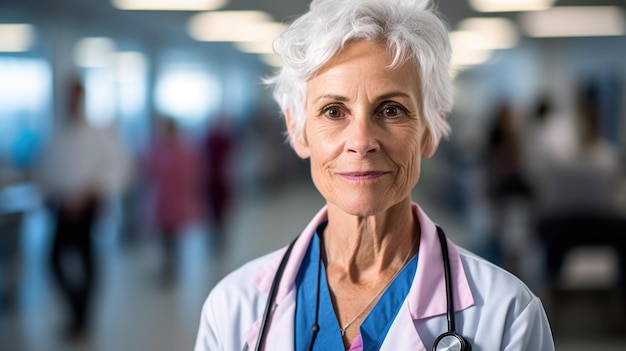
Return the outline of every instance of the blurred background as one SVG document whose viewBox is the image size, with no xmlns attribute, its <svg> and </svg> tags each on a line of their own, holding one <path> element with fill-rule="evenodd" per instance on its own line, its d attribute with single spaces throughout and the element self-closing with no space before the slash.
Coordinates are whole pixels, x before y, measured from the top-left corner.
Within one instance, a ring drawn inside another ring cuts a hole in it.
<svg viewBox="0 0 626 351">
<path fill-rule="evenodd" d="M 262 80 L 281 65 L 271 51 L 271 38 L 309 7 L 307 0 L 0 0 L 0 350 L 192 350 L 202 304 L 213 284 L 245 261 L 286 245 L 324 203 L 311 184 L 307 163 L 298 159 L 285 142 L 281 116 Z M 626 5 L 623 0 L 439 0 L 439 7 L 452 32 L 456 103 L 450 117 L 453 133 L 433 158 L 426 161 L 413 197 L 454 241 L 515 273 L 543 299 L 559 350 L 626 350 L 626 189 L 625 184 L 626 128 Z"/>
</svg>

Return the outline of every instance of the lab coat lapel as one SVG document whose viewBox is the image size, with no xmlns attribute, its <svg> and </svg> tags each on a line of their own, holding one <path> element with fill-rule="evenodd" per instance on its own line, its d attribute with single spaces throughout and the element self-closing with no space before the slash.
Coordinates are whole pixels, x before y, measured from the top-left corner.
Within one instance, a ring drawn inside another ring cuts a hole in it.
<svg viewBox="0 0 626 351">
<path fill-rule="evenodd" d="M 427 351 L 427 350 L 416 329 L 415 324 L 410 312 L 407 302 L 405 301 L 398 313 L 397 317 L 392 324 L 380 348 L 380 351 L 394 351 L 407 349 L 419 351 Z"/>
<path fill-rule="evenodd" d="M 295 327 L 294 323 L 295 305 L 295 288 L 291 293 L 276 305 L 267 325 L 264 350 L 279 350 L 292 351 L 294 347 L 294 333 Z M 245 338 L 248 345 L 248 350 L 254 350 L 259 336 L 259 332 L 261 323 L 261 319 L 259 319 L 246 331 Z"/>
<path fill-rule="evenodd" d="M 421 233 L 418 265 L 414 281 L 408 295 L 407 299 L 413 319 L 421 319 L 446 314 L 447 307 L 444 268 L 441 247 L 436 231 L 436 226 L 415 203 L 412 208 L 417 215 L 421 226 Z M 455 312 L 463 310 L 473 305 L 474 301 L 461 261 L 459 253 L 454 245 L 448 244 L 450 262 L 453 284 L 453 289 Z"/>
<path fill-rule="evenodd" d="M 413 204 L 413 210 L 420 223 L 421 231 L 418 265 L 412 285 L 407 297 L 390 328 L 384 342 L 381 346 L 380 351 L 392 351 L 406 349 L 408 344 L 412 350 L 424 351 L 428 350 L 418 333 L 415 324 L 417 320 L 446 314 L 447 310 L 446 294 L 443 262 L 439 240 L 437 236 L 435 224 L 430 220 L 417 204 Z M 453 282 L 454 291 L 455 311 L 463 310 L 474 304 L 473 298 L 460 258 L 459 254 L 454 245 L 448 245 Z"/>
</svg>

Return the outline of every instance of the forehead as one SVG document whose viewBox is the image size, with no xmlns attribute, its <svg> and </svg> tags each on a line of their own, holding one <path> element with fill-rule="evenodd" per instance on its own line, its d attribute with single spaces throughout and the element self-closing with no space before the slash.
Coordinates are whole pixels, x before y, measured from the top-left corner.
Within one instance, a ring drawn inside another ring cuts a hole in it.
<svg viewBox="0 0 626 351">
<path fill-rule="evenodd" d="M 323 65 L 307 83 L 308 87 L 330 89 L 339 85 L 344 89 L 346 84 L 352 87 L 360 86 L 365 87 L 369 85 L 375 88 L 380 88 L 392 86 L 397 89 L 404 89 L 408 90 L 419 89 L 419 78 L 415 63 L 410 59 L 392 66 L 394 55 L 384 42 L 362 40 L 348 43 L 344 48 Z"/>
</svg>

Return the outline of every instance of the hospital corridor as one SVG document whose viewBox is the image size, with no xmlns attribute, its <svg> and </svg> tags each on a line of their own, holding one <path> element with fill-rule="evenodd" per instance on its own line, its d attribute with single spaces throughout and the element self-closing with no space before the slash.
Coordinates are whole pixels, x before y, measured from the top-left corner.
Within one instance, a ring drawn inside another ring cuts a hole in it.
<svg viewBox="0 0 626 351">
<path fill-rule="evenodd" d="M 323 66 L 338 57 L 327 53 L 346 46 L 324 42 L 318 59 L 298 49 L 274 52 L 274 40 L 312 6 L 310 0 L 0 0 L 0 351 L 193 351 L 205 298 L 223 277 L 250 260 L 288 245 L 304 228 L 325 203 L 313 184 L 310 161 L 300 159 L 288 140 L 284 114 L 302 103 L 302 128 L 312 136 L 332 135 L 335 140 L 305 141 L 318 184 L 336 175 L 328 165 L 353 152 L 345 135 L 383 156 L 370 164 L 353 162 L 348 174 L 392 180 L 362 203 L 369 207 L 384 193 L 396 200 L 388 213 L 404 213 L 404 224 L 389 220 L 384 234 L 415 226 L 412 216 L 397 210 L 408 194 L 455 244 L 489 261 L 482 266 L 498 272 L 490 263 L 504 268 L 526 284 L 518 284 L 530 306 L 540 309 L 526 287 L 541 299 L 550 323 L 557 351 L 626 351 L 626 0 L 433 0 L 444 22 L 432 20 L 440 37 L 423 61 L 418 47 L 395 52 L 397 60 L 415 52 L 415 69 L 405 80 L 393 78 L 378 61 L 379 73 L 347 61 L 350 75 L 327 76 L 339 83 L 319 85 L 332 102 L 312 108 L 306 87 L 322 72 L 336 72 Z M 358 128 L 356 133 L 310 133 L 308 121 L 351 121 L 329 115 L 340 107 L 342 117 L 363 109 L 366 122 L 395 123 L 393 128 Z M 303 62 L 301 80 L 275 93 L 270 82 Z M 407 17 L 416 45 L 436 38 Z M 490 275 L 478 273 L 486 291 L 515 295 L 517 289 L 499 289 Z M 507 318 L 520 310 L 490 301 L 480 307 L 507 309 L 504 326 L 526 318 Z M 470 317 L 479 325 L 464 323 L 475 334 L 493 329 L 487 318 Z M 363 308 L 352 321 L 365 317 L 367 308 L 385 294 L 381 285 Z M 403 86 L 373 98 L 368 90 L 398 83 Z M 309 35 L 310 30 L 301 30 L 312 42 L 345 35 Z M 373 57 L 383 57 L 384 51 L 353 46 Z M 339 1 L 325 0 L 320 8 L 337 15 L 330 5 L 341 5 Z M 320 30 L 352 28 L 318 21 Z M 349 107 L 349 100 L 367 101 L 367 109 Z M 532 329 L 547 335 L 544 319 Z M 493 340 L 511 339 L 507 333 L 496 333 Z M 410 64 L 399 60 L 390 73 Z M 352 255 L 383 260 L 386 255 Z M 530 341 L 550 343 L 549 338 L 525 338 Z M 482 308 L 462 312 L 459 321 Z M 401 0 L 415 8 L 430 5 Z M 405 109 L 395 96 L 415 107 Z M 366 13 L 357 0 L 354 11 Z M 368 83 L 382 76 L 385 84 Z M 383 252 L 400 255 L 382 244 Z M 355 304 L 351 289 L 347 301 Z M 284 98 L 285 91 L 299 96 Z"/>
<path fill-rule="evenodd" d="M 111 230 L 102 232 L 97 240 L 97 258 L 100 268 L 100 280 L 94 303 L 92 331 L 89 336 L 78 340 L 67 340 L 62 333 L 64 310 L 60 308 L 58 292 L 50 280 L 46 259 L 46 252 L 50 237 L 45 228 L 46 215 L 42 210 L 31 213 L 24 220 L 21 247 L 22 253 L 13 305 L 4 307 L 0 314 L 0 349 L 10 351 L 107 351 L 111 350 L 158 351 L 189 350 L 193 349 L 202 304 L 212 286 L 226 273 L 247 261 L 286 244 L 298 233 L 322 204 L 322 199 L 308 182 L 290 182 L 269 194 L 261 191 L 238 198 L 228 224 L 231 234 L 221 253 L 211 250 L 210 235 L 201 227 L 191 228 L 181 237 L 178 270 L 175 282 L 165 286 L 159 279 L 158 268 L 162 259 L 157 242 L 147 235 L 125 238 Z M 617 329 L 615 320 L 621 318 L 622 328 L 624 324 L 624 315 L 615 311 L 611 293 L 596 292 L 596 296 L 590 293 L 567 296 L 567 305 L 558 317 L 551 316 L 557 351 L 616 351 L 626 349 L 625 329 Z M 459 244 L 472 239 L 463 236 L 463 225 L 458 219 L 426 200 L 420 204 L 429 210 L 433 218 L 444 226 L 450 238 Z M 422 194 L 415 194 L 419 203 Z"/>
</svg>

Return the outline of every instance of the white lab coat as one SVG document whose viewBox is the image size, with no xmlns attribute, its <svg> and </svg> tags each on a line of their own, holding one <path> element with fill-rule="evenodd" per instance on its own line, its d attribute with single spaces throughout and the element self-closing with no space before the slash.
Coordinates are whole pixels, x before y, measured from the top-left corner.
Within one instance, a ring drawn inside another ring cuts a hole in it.
<svg viewBox="0 0 626 351">
<path fill-rule="evenodd" d="M 550 327 L 540 300 L 519 279 L 500 268 L 448 242 L 452 273 L 457 331 L 471 343 L 473 351 L 553 351 L 554 347 Z M 195 347 L 195 351 L 242 351 L 247 343 L 250 351 L 255 347 L 267 297 L 273 278 L 284 252 L 284 248 L 247 263 L 226 277 L 210 292 L 203 308 Z M 413 203 L 413 210 L 420 222 L 421 230 L 418 265 L 412 286 L 380 349 L 384 351 L 415 350 L 431 350 L 435 339 L 447 330 L 445 283 L 441 251 L 435 225 L 417 205 Z M 304 255 L 317 226 L 328 218 L 325 207 L 315 217 L 296 241 L 276 294 L 275 305 L 269 323 L 265 341 L 265 350 L 294 350 L 294 318 L 296 299 L 295 278 Z"/>
</svg>

